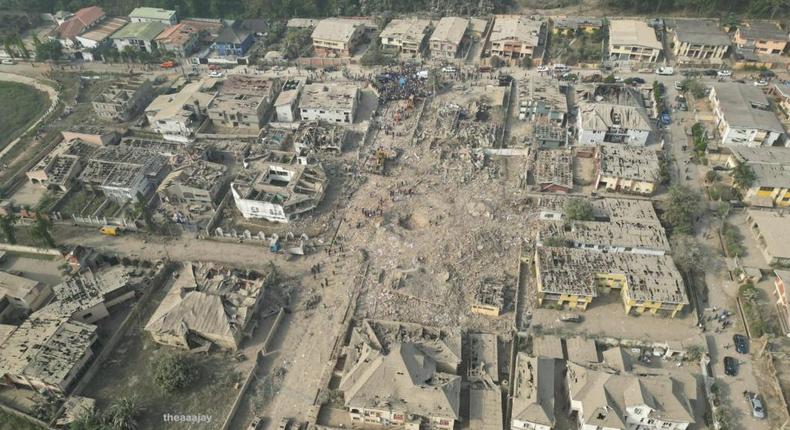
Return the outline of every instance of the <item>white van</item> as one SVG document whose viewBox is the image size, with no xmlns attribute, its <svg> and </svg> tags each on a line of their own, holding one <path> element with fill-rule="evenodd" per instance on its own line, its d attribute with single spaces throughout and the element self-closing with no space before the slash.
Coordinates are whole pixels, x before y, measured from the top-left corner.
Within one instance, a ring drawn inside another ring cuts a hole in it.
<svg viewBox="0 0 790 430">
<path fill-rule="evenodd" d="M 661 75 L 673 75 L 674 71 L 673 67 L 663 66 L 656 68 L 656 74 Z"/>
</svg>

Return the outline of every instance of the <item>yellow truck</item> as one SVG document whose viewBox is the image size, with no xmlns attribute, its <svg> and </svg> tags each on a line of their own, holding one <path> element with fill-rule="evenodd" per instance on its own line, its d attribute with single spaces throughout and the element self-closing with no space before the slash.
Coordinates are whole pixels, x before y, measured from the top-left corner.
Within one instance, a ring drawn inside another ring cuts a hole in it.
<svg viewBox="0 0 790 430">
<path fill-rule="evenodd" d="M 104 226 L 100 228 L 100 233 L 104 235 L 111 236 L 118 236 L 122 233 L 122 229 L 120 227 L 114 226 Z"/>
</svg>

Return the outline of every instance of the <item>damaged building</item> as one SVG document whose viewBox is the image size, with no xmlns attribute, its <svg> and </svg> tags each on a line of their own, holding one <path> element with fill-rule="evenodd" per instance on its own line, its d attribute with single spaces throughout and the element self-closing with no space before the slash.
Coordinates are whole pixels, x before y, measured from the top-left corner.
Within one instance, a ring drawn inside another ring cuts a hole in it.
<svg viewBox="0 0 790 430">
<path fill-rule="evenodd" d="M 535 184 L 540 192 L 552 192 L 567 193 L 572 191 L 573 187 L 573 158 L 571 149 L 555 149 L 551 150 L 542 150 L 534 151 L 535 155 L 534 161 L 531 164 Z"/>
<path fill-rule="evenodd" d="M 186 142 L 190 141 L 207 116 L 207 108 L 215 96 L 214 93 L 204 92 L 203 82 L 194 82 L 187 85 L 175 94 L 166 94 L 156 97 L 148 106 L 145 111 L 148 122 L 153 131 L 162 135 L 165 139 Z"/>
<path fill-rule="evenodd" d="M 296 132 L 293 140 L 294 150 L 301 155 L 306 155 L 313 152 L 322 151 L 332 151 L 339 154 L 342 150 L 346 138 L 347 132 L 345 128 L 331 124 L 324 124 L 317 122 L 308 122 L 300 125 Z"/>
<path fill-rule="evenodd" d="M 308 158 L 291 153 L 279 151 L 272 151 L 258 160 L 250 161 L 248 166 L 231 185 L 231 191 L 237 207 L 244 218 L 264 219 L 268 221 L 286 223 L 298 216 L 316 208 L 326 193 L 327 177 L 321 164 L 311 162 Z"/>
<path fill-rule="evenodd" d="M 123 144 L 119 145 L 101 148 L 91 155 L 78 178 L 87 187 L 101 192 L 109 199 L 122 203 L 137 199 L 137 194 L 148 195 L 156 188 L 167 169 L 167 162 L 166 158 L 150 150 L 135 148 Z"/>
<path fill-rule="evenodd" d="M 96 145 L 79 139 L 61 141 L 56 148 L 42 159 L 30 170 L 26 174 L 29 181 L 34 184 L 44 185 L 47 189 L 65 191 L 71 189 L 83 168 L 92 154 L 100 148 Z"/>
<path fill-rule="evenodd" d="M 73 320 L 88 324 L 94 323 L 110 315 L 109 309 L 116 305 L 134 298 L 137 286 L 137 282 L 126 269 L 120 266 L 116 266 L 95 271 L 89 269 L 74 275 L 57 285 L 53 289 L 56 300 L 46 307 L 59 314 L 68 316 Z"/>
<path fill-rule="evenodd" d="M 281 122 L 293 122 L 299 119 L 298 103 L 304 84 L 303 80 L 293 79 L 287 79 L 283 85 L 281 90 L 274 103 L 276 121 Z"/>
<path fill-rule="evenodd" d="M 168 174 L 159 186 L 157 191 L 167 201 L 172 203 L 210 207 L 218 200 L 220 191 L 226 182 L 228 169 L 225 165 L 202 160 L 198 160 Z"/>
<path fill-rule="evenodd" d="M 263 124 L 264 116 L 275 100 L 279 86 L 279 81 L 266 79 L 254 76 L 240 75 L 231 75 L 222 83 L 220 91 L 210 102 L 207 108 L 207 115 L 214 126 L 238 129 L 245 129 L 258 132 Z"/>
<path fill-rule="evenodd" d="M 568 306 L 572 309 L 584 310 L 598 295 L 617 289 L 623 301 L 626 315 L 632 312 L 638 314 L 663 312 L 673 317 L 690 303 L 686 295 L 683 279 L 670 256 L 659 256 L 630 253 L 609 253 L 583 249 L 544 246 L 535 248 L 535 266 L 538 303 L 542 305 L 547 302 Z"/>
<path fill-rule="evenodd" d="M 635 89 L 619 84 L 604 84 L 591 87 L 583 86 L 577 90 L 578 108 L 577 120 L 578 142 L 582 145 L 593 145 L 607 143 L 616 143 L 637 146 L 645 146 L 651 137 L 652 127 L 641 94 Z"/>
<path fill-rule="evenodd" d="M 615 144 L 605 144 L 598 147 L 595 155 L 596 165 L 596 173 L 595 188 L 603 187 L 609 191 L 649 195 L 653 193 L 660 180 L 660 165 L 657 153 L 652 149 L 633 147 Z"/>
<path fill-rule="evenodd" d="M 537 239 L 538 245 L 543 245 L 552 238 L 563 239 L 574 247 L 605 252 L 622 252 L 652 255 L 662 255 L 672 252 L 664 229 L 659 222 L 631 222 L 619 220 L 608 222 L 574 220 L 569 223 L 561 222 L 547 222 L 541 223 Z"/>
<path fill-rule="evenodd" d="M 266 284 L 273 274 L 261 274 L 224 267 L 213 263 L 187 262 L 182 267 L 176 280 L 144 328 L 156 342 L 166 345 L 188 349 L 212 344 L 227 350 L 237 350 L 244 339 L 251 335 L 257 324 L 256 314 L 261 306 Z"/>
<path fill-rule="evenodd" d="M 96 114 L 99 118 L 112 121 L 127 121 L 133 118 L 133 116 L 142 111 L 145 106 L 150 102 L 154 94 L 153 86 L 151 81 L 142 77 L 131 77 L 117 80 L 108 88 L 99 95 L 92 102 L 93 107 Z"/>
<path fill-rule="evenodd" d="M 440 329 L 398 322 L 365 320 L 352 330 L 351 338 L 346 350 L 346 358 L 339 389 L 343 391 L 345 401 L 352 423 L 367 424 L 403 425 L 444 430 L 451 430 L 460 418 L 460 403 L 461 377 L 457 374 L 461 361 L 461 333 L 449 333 Z"/>
<path fill-rule="evenodd" d="M 511 418 L 511 429 L 552 429 L 556 424 L 555 405 L 555 391 L 559 381 L 555 380 L 557 365 L 554 358 L 546 357 L 531 357 L 523 352 L 518 352 L 516 360 Z"/>
<path fill-rule="evenodd" d="M 478 285 L 474 293 L 474 298 L 470 309 L 472 313 L 486 316 L 497 317 L 503 312 L 505 300 L 505 284 L 495 279 L 484 279 Z"/>
<path fill-rule="evenodd" d="M 302 120 L 309 121 L 324 121 L 332 123 L 346 123 L 350 124 L 354 122 L 362 91 L 355 84 L 335 83 L 318 83 L 304 86 L 299 104 L 299 110 Z"/>
</svg>

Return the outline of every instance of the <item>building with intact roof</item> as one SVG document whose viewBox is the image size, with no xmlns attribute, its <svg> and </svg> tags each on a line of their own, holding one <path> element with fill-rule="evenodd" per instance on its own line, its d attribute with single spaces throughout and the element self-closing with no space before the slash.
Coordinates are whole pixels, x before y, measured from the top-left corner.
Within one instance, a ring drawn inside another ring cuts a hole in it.
<svg viewBox="0 0 790 430">
<path fill-rule="evenodd" d="M 253 44 L 255 40 L 255 31 L 249 27 L 251 23 L 246 20 L 231 21 L 230 25 L 225 25 L 214 40 L 213 48 L 219 56 L 230 57 L 244 57 L 249 49 Z"/>
<path fill-rule="evenodd" d="M 719 62 L 724 59 L 729 50 L 731 42 L 728 36 L 715 21 L 695 20 L 676 20 L 673 29 L 673 52 L 677 60 L 681 62 Z"/>
<path fill-rule="evenodd" d="M 518 63 L 525 58 L 530 58 L 533 65 L 542 65 L 547 36 L 546 21 L 521 15 L 496 15 L 490 34 L 487 50 L 491 56 L 496 56 L 510 63 Z"/>
<path fill-rule="evenodd" d="M 298 102 L 304 85 L 304 81 L 297 79 L 289 79 L 284 82 L 281 90 L 274 103 L 275 114 L 277 122 L 292 122 L 297 121 L 299 117 Z"/>
<path fill-rule="evenodd" d="M 776 22 L 766 21 L 750 21 L 739 25 L 734 34 L 733 39 L 733 43 L 742 49 L 761 54 L 779 55 L 783 53 L 787 47 L 788 39 L 787 32 L 780 27 Z"/>
<path fill-rule="evenodd" d="M 0 298 L 4 297 L 8 304 L 17 311 L 13 313 L 17 316 L 26 315 L 39 309 L 52 297 L 52 288 L 38 281 L 21 276 L 15 275 L 4 271 L 0 271 Z M 0 315 L 7 314 L 0 304 Z M 5 323 L 2 317 L 0 317 L 0 323 Z"/>
<path fill-rule="evenodd" d="M 311 36 L 316 55 L 325 56 L 350 57 L 358 46 L 364 33 L 364 25 L 361 21 L 353 19 L 337 18 L 329 18 L 321 20 L 316 24 Z"/>
<path fill-rule="evenodd" d="M 595 157 L 596 165 L 596 175 L 595 188 L 603 187 L 609 191 L 649 195 L 653 193 L 660 179 L 660 166 L 657 153 L 652 149 L 613 144 L 604 144 L 598 146 Z"/>
<path fill-rule="evenodd" d="M 110 36 L 116 48 L 121 52 L 128 47 L 143 51 L 151 52 L 156 45 L 155 39 L 167 26 L 161 22 L 155 21 L 148 21 L 144 22 L 131 22 Z"/>
<path fill-rule="evenodd" d="M 207 108 L 215 96 L 215 93 L 203 92 L 203 82 L 193 82 L 183 87 L 177 94 L 164 94 L 157 97 L 146 107 L 145 112 L 149 125 L 155 132 L 162 134 L 165 139 L 185 142 L 190 141 L 207 116 Z"/>
<path fill-rule="evenodd" d="M 790 333 L 790 293 L 787 288 L 790 288 L 790 271 L 786 270 L 774 270 L 774 294 L 776 301 L 776 307 L 780 317 L 780 322 L 783 332 L 786 334 Z"/>
<path fill-rule="evenodd" d="M 619 289 L 626 314 L 665 313 L 673 317 L 689 304 L 686 294 L 683 280 L 671 257 L 628 253 L 607 253 L 583 249 L 548 247 L 536 247 L 535 264 L 538 303 L 542 305 L 547 302 L 568 306 L 572 309 L 585 310 L 598 295 Z"/>
<path fill-rule="evenodd" d="M 427 36 L 431 26 L 431 21 L 426 19 L 407 18 L 405 19 L 394 19 L 388 23 L 379 35 L 380 40 L 383 48 L 393 50 L 401 54 L 415 56 L 421 54 L 424 49 Z"/>
<path fill-rule="evenodd" d="M 716 120 L 717 129 L 721 137 L 722 145 L 773 146 L 779 144 L 787 145 L 785 132 L 784 128 L 772 110 L 769 100 L 759 87 L 747 84 L 735 83 L 717 83 L 712 86 L 709 97 Z"/>
<path fill-rule="evenodd" d="M 352 83 L 315 83 L 303 86 L 299 107 L 301 119 L 305 121 L 323 121 L 335 123 L 353 123 L 355 119 L 358 105 L 360 101 L 361 93 L 359 87 Z"/>
<path fill-rule="evenodd" d="M 97 26 L 105 19 L 106 15 L 103 9 L 97 6 L 90 6 L 78 10 L 72 15 L 58 26 L 51 35 L 52 38 L 59 41 L 64 47 L 73 47 L 78 43 L 77 36 L 82 34 Z"/>
<path fill-rule="evenodd" d="M 455 17 L 443 17 L 438 22 L 430 37 L 429 42 L 430 50 L 432 58 L 446 58 L 450 59 L 455 58 L 459 55 L 465 38 L 466 31 L 469 25 L 469 20 L 465 18 Z"/>
<path fill-rule="evenodd" d="M 554 358 L 544 357 L 531 357 L 523 352 L 519 352 L 516 359 L 515 374 L 513 378 L 513 387 L 511 421 L 510 429 L 515 430 L 529 429 L 542 430 L 552 430 L 556 424 L 555 407 L 556 388 L 559 384 L 555 384 L 555 378 L 557 366 Z"/>
<path fill-rule="evenodd" d="M 611 429 L 684 430 L 696 422 L 690 401 L 684 391 L 684 383 L 673 377 L 663 375 L 655 376 L 611 373 L 604 370 L 592 369 L 572 363 L 568 363 L 567 380 L 571 410 L 577 413 L 579 429 Z"/>
<path fill-rule="evenodd" d="M 249 166 L 231 184 L 231 191 L 238 209 L 246 219 L 263 219 L 274 222 L 286 223 L 298 216 L 316 208 L 326 193 L 327 177 L 320 163 L 313 163 L 307 158 L 291 153 L 279 151 L 272 151 L 258 159 L 248 162 Z"/>
<path fill-rule="evenodd" d="M 760 206 L 767 206 L 786 207 L 790 206 L 790 148 L 779 147 L 755 148 L 738 146 L 731 148 L 731 154 L 727 161 L 728 166 L 733 168 L 740 164 L 746 164 L 754 173 L 754 182 L 745 190 L 744 198 L 753 205 Z"/>
<path fill-rule="evenodd" d="M 83 48 L 87 48 L 89 49 L 96 48 L 110 42 L 110 36 L 123 27 L 128 24 L 128 20 L 118 17 L 105 19 L 87 31 L 77 36 L 76 39 Z"/>
<path fill-rule="evenodd" d="M 199 40 L 199 30 L 191 25 L 183 23 L 168 26 L 154 39 L 160 51 L 165 51 L 180 57 L 185 57 L 190 55 L 196 48 Z"/>
<path fill-rule="evenodd" d="M 757 242 L 758 248 L 763 255 L 767 264 L 778 264 L 785 265 L 790 263 L 790 242 L 786 238 L 786 233 L 790 227 L 790 218 L 780 212 L 765 210 L 747 210 L 747 221 L 749 229 Z"/>
<path fill-rule="evenodd" d="M 648 26 L 646 22 L 635 20 L 613 20 L 609 22 L 609 39 L 608 50 L 610 59 L 616 61 L 626 61 L 652 63 L 659 61 L 662 51 L 662 44 L 658 40 L 654 29 Z"/>
<path fill-rule="evenodd" d="M 460 400 L 461 378 L 457 373 L 460 364 L 461 344 L 460 334 L 414 324 L 382 321 L 364 320 L 352 332 L 339 389 L 343 391 L 345 401 L 352 423 L 398 426 L 406 425 L 444 430 L 451 430 L 460 418 Z"/>
<path fill-rule="evenodd" d="M 111 121 L 128 121 L 145 108 L 152 100 L 154 93 L 152 82 L 144 77 L 131 77 L 127 78 L 122 78 L 115 81 L 92 101 L 92 105 L 96 115 L 100 118 Z"/>
<path fill-rule="evenodd" d="M 166 25 L 174 25 L 178 22 L 176 10 L 168 10 L 160 8 L 148 7 L 136 7 L 129 15 L 131 22 L 157 22 Z"/>
</svg>

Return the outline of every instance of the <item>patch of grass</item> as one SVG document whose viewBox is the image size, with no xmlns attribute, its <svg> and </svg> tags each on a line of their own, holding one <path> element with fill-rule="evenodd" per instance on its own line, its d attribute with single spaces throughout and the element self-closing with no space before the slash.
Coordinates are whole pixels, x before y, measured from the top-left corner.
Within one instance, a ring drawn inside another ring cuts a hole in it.
<svg viewBox="0 0 790 430">
<path fill-rule="evenodd" d="M 26 420 L 14 415 L 6 413 L 5 411 L 0 410 L 0 428 L 4 429 L 27 430 L 42 430 L 42 428 Z"/>
<path fill-rule="evenodd" d="M 740 302 L 747 320 L 750 331 L 750 337 L 755 338 L 760 337 L 766 334 L 772 333 L 776 335 L 779 331 L 775 320 L 771 319 L 764 311 L 768 305 L 764 300 L 761 300 L 761 291 L 756 288 L 753 284 L 749 283 L 740 286 L 739 291 Z"/>
<path fill-rule="evenodd" d="M 0 86 L 0 99 L 8 102 L 0 104 L 0 147 L 3 147 L 25 130 L 44 113 L 49 105 L 48 98 L 46 94 L 30 86 L 18 83 L 1 81 Z"/>
</svg>

